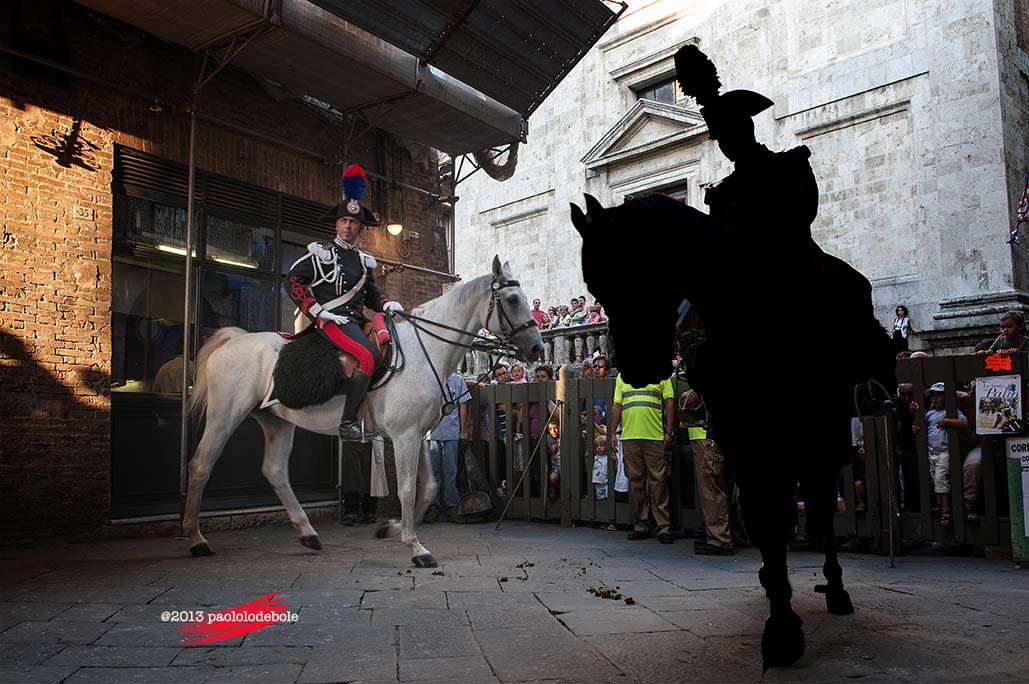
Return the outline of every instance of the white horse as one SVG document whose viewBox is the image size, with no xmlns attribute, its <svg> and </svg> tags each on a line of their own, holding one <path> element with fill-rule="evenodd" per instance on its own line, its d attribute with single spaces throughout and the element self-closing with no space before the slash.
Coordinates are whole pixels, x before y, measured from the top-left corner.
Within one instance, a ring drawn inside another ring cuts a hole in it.
<svg viewBox="0 0 1029 684">
<path fill-rule="evenodd" d="M 296 425 L 318 434 L 336 435 L 345 398 L 340 395 L 323 404 L 296 411 L 277 404 L 261 409 L 280 349 L 288 341 L 275 333 L 248 333 L 238 328 L 222 328 L 204 343 L 197 356 L 197 375 L 190 406 L 192 412 L 206 408 L 206 427 L 195 454 L 190 462 L 188 492 L 183 524 L 193 555 L 211 555 L 213 551 L 199 529 L 199 515 L 202 493 L 213 467 L 229 437 L 248 414 L 253 416 L 264 430 L 265 448 L 262 472 L 275 491 L 305 547 L 321 549 L 321 542 L 292 490 L 288 476 L 288 464 Z M 368 394 L 362 407 L 365 421 L 393 441 L 398 491 L 403 514 L 400 523 L 393 519 L 381 526 L 376 536 L 385 537 L 400 533 L 402 541 L 410 547 L 414 564 L 419 567 L 436 567 L 436 560 L 418 540 L 414 529 L 435 496 L 436 485 L 422 447 L 426 432 L 438 423 L 446 398 L 441 390 L 467 350 L 422 332 L 420 337 L 410 322 L 397 322 L 396 337 L 405 357 L 405 365 L 386 385 Z M 492 273 L 455 286 L 445 294 L 413 310 L 413 315 L 469 332 L 465 334 L 432 328 L 433 333 L 458 343 L 469 344 L 478 330 L 485 328 L 530 359 L 542 358 L 543 342 L 519 283 L 513 279 L 508 264 L 494 257 Z"/>
</svg>

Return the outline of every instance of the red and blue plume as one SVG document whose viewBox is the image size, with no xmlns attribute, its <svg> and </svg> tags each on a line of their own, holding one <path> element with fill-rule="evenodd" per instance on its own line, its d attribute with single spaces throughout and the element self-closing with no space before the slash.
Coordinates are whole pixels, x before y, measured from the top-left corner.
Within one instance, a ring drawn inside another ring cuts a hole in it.
<svg viewBox="0 0 1029 684">
<path fill-rule="evenodd" d="M 360 201 L 368 184 L 365 174 L 359 165 L 353 164 L 347 167 L 341 178 L 341 185 L 344 197 L 349 200 L 351 199 Z"/>
</svg>

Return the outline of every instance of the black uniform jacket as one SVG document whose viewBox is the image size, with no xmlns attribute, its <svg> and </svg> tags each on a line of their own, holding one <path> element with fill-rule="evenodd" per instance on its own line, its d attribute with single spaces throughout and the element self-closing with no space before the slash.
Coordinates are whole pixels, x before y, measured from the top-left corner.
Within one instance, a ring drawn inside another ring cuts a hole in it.
<svg viewBox="0 0 1029 684">
<path fill-rule="evenodd" d="M 809 163 L 810 151 L 805 145 L 775 154 L 765 148 L 766 154 L 736 164 L 734 172 L 720 182 L 710 187 L 705 194 L 705 203 L 709 205 L 711 216 L 732 230 L 740 231 L 743 235 L 761 240 L 766 238 L 776 243 L 803 243 L 811 240 L 810 226 L 817 214 L 818 198 L 817 183 Z"/>
<path fill-rule="evenodd" d="M 374 257 L 354 247 L 344 246 L 335 241 L 327 244 L 313 242 L 308 245 L 308 253 L 291 266 L 289 278 L 289 295 L 303 313 L 313 319 L 325 308 L 332 313 L 350 318 L 361 325 L 365 322 L 364 307 L 380 313 L 387 300 L 376 284 L 373 275 L 376 264 Z M 330 306 L 334 301 L 352 291 L 363 275 L 365 279 L 363 285 L 347 302 Z"/>
</svg>

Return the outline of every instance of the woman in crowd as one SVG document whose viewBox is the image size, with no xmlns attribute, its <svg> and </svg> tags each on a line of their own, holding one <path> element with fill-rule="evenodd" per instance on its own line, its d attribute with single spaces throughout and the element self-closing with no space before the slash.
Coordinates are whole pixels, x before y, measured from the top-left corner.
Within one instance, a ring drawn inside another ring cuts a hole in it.
<svg viewBox="0 0 1029 684">
<path fill-rule="evenodd" d="M 908 339 L 910 334 L 919 332 L 914 326 L 909 316 L 906 306 L 902 305 L 898 305 L 895 312 L 896 316 L 893 332 L 893 339 L 896 353 L 909 351 L 909 346 Z"/>
<path fill-rule="evenodd" d="M 570 323 L 570 311 L 568 306 L 561 306 L 559 310 L 558 315 L 551 327 L 554 328 L 558 328 L 569 327 Z"/>
<path fill-rule="evenodd" d="M 546 330 L 550 329 L 551 325 L 551 318 L 548 313 L 543 313 L 539 325 L 540 330 Z"/>
</svg>

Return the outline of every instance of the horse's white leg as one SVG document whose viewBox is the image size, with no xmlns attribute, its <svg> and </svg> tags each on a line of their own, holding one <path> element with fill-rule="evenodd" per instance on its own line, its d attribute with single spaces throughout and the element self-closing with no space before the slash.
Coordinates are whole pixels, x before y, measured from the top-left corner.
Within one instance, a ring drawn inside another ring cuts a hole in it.
<svg viewBox="0 0 1029 684">
<path fill-rule="evenodd" d="M 208 411 L 203 435 L 195 453 L 189 464 L 189 476 L 186 502 L 183 520 L 183 530 L 190 542 L 190 553 L 195 556 L 208 556 L 213 554 L 211 547 L 201 533 L 199 527 L 199 514 L 203 492 L 212 470 L 226 443 L 245 415 L 235 416 L 228 412 Z"/>
<path fill-rule="evenodd" d="M 295 425 L 263 411 L 259 411 L 252 414 L 261 426 L 265 437 L 265 450 L 262 468 L 262 474 L 273 488 L 288 515 L 291 522 L 300 534 L 300 543 L 312 549 L 321 550 L 322 546 L 317 534 L 310 522 L 290 485 L 288 473 L 289 459 L 294 439 Z"/>
<path fill-rule="evenodd" d="M 422 455 L 422 441 L 418 435 L 406 435 L 401 439 L 394 439 L 394 451 L 399 499 L 401 504 L 402 517 L 400 525 L 401 541 L 410 547 L 412 554 L 412 561 L 418 567 L 436 567 L 437 563 L 431 553 L 418 541 L 415 531 L 416 524 L 427 506 L 427 498 L 419 502 L 417 495 L 417 481 L 419 470 L 427 470 L 428 465 Z M 378 536 L 382 537 L 396 535 L 397 526 L 396 521 L 391 521 L 380 526 Z"/>
</svg>

